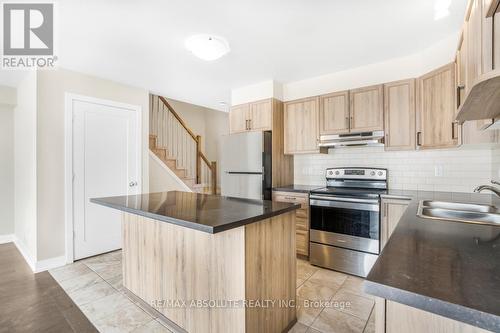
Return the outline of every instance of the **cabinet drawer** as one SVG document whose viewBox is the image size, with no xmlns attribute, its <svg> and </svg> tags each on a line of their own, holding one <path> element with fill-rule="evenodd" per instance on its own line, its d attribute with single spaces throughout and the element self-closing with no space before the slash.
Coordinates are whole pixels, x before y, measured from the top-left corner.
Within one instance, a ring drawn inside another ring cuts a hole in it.
<svg viewBox="0 0 500 333">
<path fill-rule="evenodd" d="M 309 221 L 310 220 L 297 217 L 296 220 L 296 226 L 297 230 L 299 230 L 308 231 L 309 229 Z"/>
<path fill-rule="evenodd" d="M 307 208 L 302 208 L 297 210 L 296 211 L 296 217 L 298 218 L 307 219 L 308 221 L 309 217 L 309 209 Z M 303 205 L 302 207 L 304 207 Z"/>
<path fill-rule="evenodd" d="M 275 201 L 282 202 L 295 203 L 299 203 L 308 206 L 308 195 L 306 194 L 302 194 L 283 192 L 273 192 L 273 200 Z"/>
<path fill-rule="evenodd" d="M 296 249 L 297 253 L 306 256 L 310 255 L 309 254 L 309 235 L 308 231 L 297 230 L 296 233 Z"/>
</svg>

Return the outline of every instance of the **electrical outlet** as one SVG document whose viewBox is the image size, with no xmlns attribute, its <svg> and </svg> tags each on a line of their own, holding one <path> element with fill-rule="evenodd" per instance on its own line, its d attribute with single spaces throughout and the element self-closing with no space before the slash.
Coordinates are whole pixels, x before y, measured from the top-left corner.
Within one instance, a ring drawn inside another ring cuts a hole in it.
<svg viewBox="0 0 500 333">
<path fill-rule="evenodd" d="M 435 176 L 438 177 L 442 177 L 443 175 L 443 166 L 441 165 L 436 165 L 435 168 Z"/>
</svg>

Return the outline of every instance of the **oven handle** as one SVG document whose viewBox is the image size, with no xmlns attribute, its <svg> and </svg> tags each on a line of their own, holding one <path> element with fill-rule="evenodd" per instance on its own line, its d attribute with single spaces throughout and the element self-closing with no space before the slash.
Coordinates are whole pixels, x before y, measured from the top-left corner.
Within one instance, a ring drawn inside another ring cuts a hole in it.
<svg viewBox="0 0 500 333">
<path fill-rule="evenodd" d="M 379 204 L 379 200 L 377 199 L 371 199 L 351 198 L 332 196 L 328 196 L 320 195 L 312 194 L 314 195 L 310 195 L 310 199 L 316 199 L 330 201 L 336 201 L 349 202 L 362 203 L 375 204 Z"/>
<path fill-rule="evenodd" d="M 311 199 L 310 204 L 311 208 L 318 207 L 342 208 L 347 209 L 360 210 L 365 211 L 380 212 L 380 207 L 379 203 L 365 203 L 358 201 L 347 201 L 327 200 L 323 200 Z"/>
</svg>

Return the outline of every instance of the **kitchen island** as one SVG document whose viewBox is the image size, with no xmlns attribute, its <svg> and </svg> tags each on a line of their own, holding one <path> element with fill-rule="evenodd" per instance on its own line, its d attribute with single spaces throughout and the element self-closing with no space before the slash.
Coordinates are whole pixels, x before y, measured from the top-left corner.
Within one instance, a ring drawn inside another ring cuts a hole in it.
<svg viewBox="0 0 500 333">
<path fill-rule="evenodd" d="M 94 199 L 91 202 L 123 211 L 123 284 L 127 291 L 151 308 L 173 327 L 176 332 L 287 332 L 296 322 L 295 298 L 296 292 L 295 222 L 295 210 L 301 206 L 294 204 L 234 198 L 185 192 L 168 192 Z"/>
</svg>

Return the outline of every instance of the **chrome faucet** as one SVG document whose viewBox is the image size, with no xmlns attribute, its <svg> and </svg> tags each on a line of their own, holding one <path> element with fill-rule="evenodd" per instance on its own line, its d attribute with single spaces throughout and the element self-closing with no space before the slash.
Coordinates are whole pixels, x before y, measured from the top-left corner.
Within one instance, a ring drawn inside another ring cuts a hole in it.
<svg viewBox="0 0 500 333">
<path fill-rule="evenodd" d="M 496 196 L 500 197 L 500 189 L 496 187 L 489 185 L 482 185 L 475 188 L 474 191 L 475 192 L 479 193 L 483 191 L 483 190 L 487 190 L 493 192 Z M 500 182 L 492 180 L 491 183 L 495 185 L 500 185 Z"/>
</svg>

